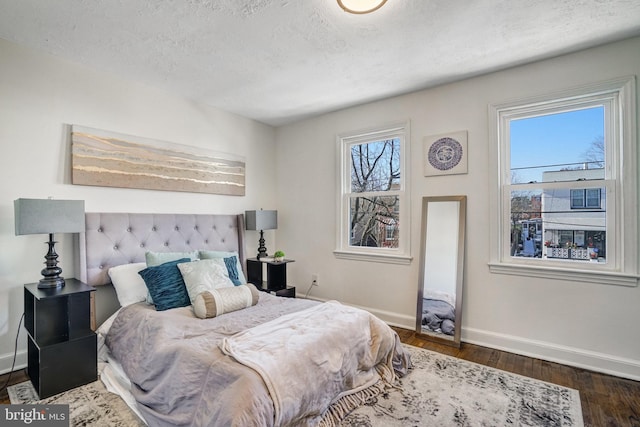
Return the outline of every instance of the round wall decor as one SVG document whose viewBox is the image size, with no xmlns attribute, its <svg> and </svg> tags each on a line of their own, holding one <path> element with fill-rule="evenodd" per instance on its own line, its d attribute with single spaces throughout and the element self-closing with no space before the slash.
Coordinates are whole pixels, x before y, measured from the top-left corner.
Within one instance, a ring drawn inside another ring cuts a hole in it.
<svg viewBox="0 0 640 427">
<path fill-rule="evenodd" d="M 450 170 L 459 164 L 463 156 L 463 149 L 461 144 L 455 139 L 448 137 L 437 139 L 430 147 L 428 153 L 428 162 L 435 168 L 442 171 Z"/>
<path fill-rule="evenodd" d="M 468 140 L 468 132 L 465 130 L 423 137 L 423 162 L 424 176 L 450 175 L 463 174 L 467 174 L 468 152 L 467 154 Z"/>
</svg>

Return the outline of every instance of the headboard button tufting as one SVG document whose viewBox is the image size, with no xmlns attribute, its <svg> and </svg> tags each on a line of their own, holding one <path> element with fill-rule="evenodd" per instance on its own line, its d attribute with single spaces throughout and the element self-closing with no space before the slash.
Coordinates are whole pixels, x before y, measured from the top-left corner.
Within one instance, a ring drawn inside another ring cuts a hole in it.
<svg viewBox="0 0 640 427">
<path fill-rule="evenodd" d="M 103 232 L 103 230 L 102 227 L 98 228 L 97 232 L 98 231 L 99 232 Z"/>
<path fill-rule="evenodd" d="M 127 232 L 131 232 L 132 231 L 131 227 L 128 227 L 127 230 Z"/>
<path fill-rule="evenodd" d="M 177 226 L 175 226 L 175 231 L 178 231 L 179 229 L 179 227 Z"/>
<path fill-rule="evenodd" d="M 164 244 L 165 247 L 168 247 L 169 245 L 168 241 L 167 243 L 166 241 Z"/>
<path fill-rule="evenodd" d="M 118 245 L 114 245 L 113 249 L 117 251 L 119 249 Z"/>
<path fill-rule="evenodd" d="M 154 232 L 158 230 L 156 228 L 154 225 L 152 228 L 152 232 L 153 230 Z"/>
</svg>

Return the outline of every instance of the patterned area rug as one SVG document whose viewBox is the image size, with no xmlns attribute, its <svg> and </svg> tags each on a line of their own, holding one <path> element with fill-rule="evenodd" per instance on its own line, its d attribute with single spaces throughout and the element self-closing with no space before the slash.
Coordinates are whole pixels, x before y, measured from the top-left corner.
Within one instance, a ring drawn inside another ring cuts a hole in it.
<svg viewBox="0 0 640 427">
<path fill-rule="evenodd" d="M 406 377 L 400 380 L 396 388 L 391 388 L 349 414 L 339 426 L 345 427 L 444 426 L 549 426 L 583 427 L 583 421 L 579 393 L 575 390 L 517 375 L 408 345 L 414 367 Z M 8 391 L 12 403 L 61 403 L 70 405 L 71 424 L 75 426 L 143 426 L 142 422 L 119 397 L 108 392 L 100 381 L 39 401 L 29 381 L 9 387 Z"/>
<path fill-rule="evenodd" d="M 118 395 L 109 392 L 100 380 L 94 382 L 42 400 L 39 399 L 30 381 L 25 382 L 11 386 L 7 390 L 11 403 L 20 404 L 31 404 L 35 403 L 48 404 L 69 404 L 70 426 L 89 426 L 134 427 L 146 425 L 126 404 Z"/>
<path fill-rule="evenodd" d="M 341 423 L 342 427 L 443 426 L 545 426 L 584 427 L 579 394 L 576 390 L 518 375 L 408 345 L 414 367 L 408 375 L 400 380 L 399 387 L 381 395 L 352 412 Z"/>
</svg>

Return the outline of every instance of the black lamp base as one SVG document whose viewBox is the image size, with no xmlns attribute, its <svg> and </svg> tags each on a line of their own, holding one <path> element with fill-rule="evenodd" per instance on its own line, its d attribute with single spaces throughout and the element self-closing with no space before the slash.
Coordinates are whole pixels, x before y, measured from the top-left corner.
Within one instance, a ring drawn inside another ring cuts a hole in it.
<svg viewBox="0 0 640 427">
<path fill-rule="evenodd" d="M 268 257 L 266 245 L 265 247 L 265 240 L 263 234 L 263 230 L 260 230 L 260 235 L 257 259 Z"/>
<path fill-rule="evenodd" d="M 46 278 L 40 279 L 40 280 L 37 287 L 39 289 L 44 289 L 61 288 L 65 286 L 65 281 L 63 277 L 56 277 L 54 278 Z"/>
<path fill-rule="evenodd" d="M 53 239 L 53 234 L 49 233 L 49 241 L 45 243 L 48 245 L 48 251 L 44 258 L 46 259 L 45 265 L 46 267 L 40 272 L 44 277 L 39 282 L 37 288 L 42 289 L 60 288 L 65 286 L 65 282 L 64 278 L 60 276 L 62 270 L 57 264 L 58 255 L 55 251 L 55 242 Z"/>
</svg>

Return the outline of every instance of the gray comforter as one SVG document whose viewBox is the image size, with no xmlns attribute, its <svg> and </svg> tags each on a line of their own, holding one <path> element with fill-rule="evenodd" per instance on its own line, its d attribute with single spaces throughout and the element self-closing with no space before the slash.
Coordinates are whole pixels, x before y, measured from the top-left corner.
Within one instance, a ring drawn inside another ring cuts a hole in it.
<svg viewBox="0 0 640 427">
<path fill-rule="evenodd" d="M 276 416 L 274 402 L 259 370 L 253 369 L 222 353 L 220 345 L 224 338 L 228 339 L 245 330 L 262 325 L 281 316 L 311 308 L 319 303 L 301 299 L 278 298 L 262 292 L 256 306 L 204 320 L 195 317 L 190 307 L 158 312 L 146 304 L 135 304 L 121 310 L 107 336 L 106 343 L 114 357 L 119 361 L 132 383 L 132 391 L 147 422 L 152 426 L 186 425 L 195 426 L 272 426 Z M 369 345 L 364 357 L 368 360 L 373 358 L 382 366 L 392 364 L 398 373 L 403 374 L 411 363 L 396 334 L 374 318 L 367 333 Z M 319 422 L 327 408 L 304 404 L 297 414 L 289 414 L 287 418 L 279 418 L 279 425 L 313 425 Z M 286 375 L 286 363 L 303 363 L 292 353 L 290 358 L 269 365 L 281 365 L 277 375 Z M 327 343 L 324 337 L 323 341 L 310 345 L 319 353 Z M 366 365 L 366 360 L 356 362 L 356 369 Z M 383 372 L 379 365 L 375 371 Z M 353 333 L 361 334 L 361 329 Z"/>
</svg>

